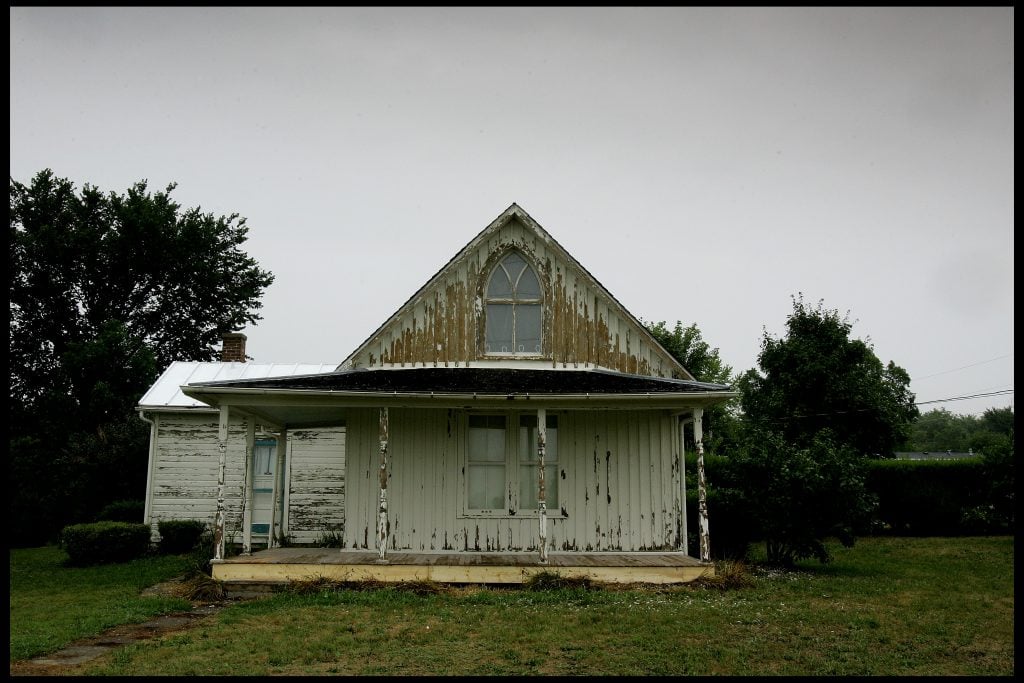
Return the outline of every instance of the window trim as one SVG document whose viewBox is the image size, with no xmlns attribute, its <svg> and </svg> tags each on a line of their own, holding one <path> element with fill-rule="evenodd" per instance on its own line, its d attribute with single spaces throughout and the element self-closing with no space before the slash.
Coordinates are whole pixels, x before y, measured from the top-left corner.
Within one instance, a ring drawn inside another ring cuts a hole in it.
<svg viewBox="0 0 1024 683">
<path fill-rule="evenodd" d="M 487 276 L 480 291 L 482 303 L 481 316 L 481 350 L 484 357 L 495 359 L 540 359 L 545 358 L 544 322 L 545 318 L 545 288 L 538 269 L 530 258 L 518 248 L 511 248 L 501 253 L 487 271 Z M 512 351 L 487 351 L 487 343 L 488 317 L 487 313 L 488 305 L 511 305 L 512 327 Z M 537 306 L 539 310 L 539 331 L 540 351 L 519 352 L 515 350 L 517 334 L 517 308 L 524 306 Z M 515 283 L 512 283 L 507 270 L 503 264 L 512 255 L 518 256 L 531 271 L 538 284 L 539 292 L 536 298 L 525 298 L 517 297 L 516 286 L 526 271 L 521 271 Z M 511 297 L 490 297 L 489 291 L 493 279 L 500 270 L 508 278 L 513 290 Z"/>
</svg>

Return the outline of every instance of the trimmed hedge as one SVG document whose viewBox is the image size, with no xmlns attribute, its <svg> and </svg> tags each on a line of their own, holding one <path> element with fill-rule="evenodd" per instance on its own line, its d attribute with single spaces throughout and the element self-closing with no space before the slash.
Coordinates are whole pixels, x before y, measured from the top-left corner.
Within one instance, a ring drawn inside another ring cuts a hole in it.
<svg viewBox="0 0 1024 683">
<path fill-rule="evenodd" d="M 901 535 L 926 536 L 949 536 L 1000 532 L 993 524 L 986 523 L 985 510 L 993 503 L 989 499 L 989 473 L 984 460 L 978 457 L 958 460 L 899 460 L 879 459 L 869 460 L 866 482 L 869 491 L 878 496 L 878 506 L 874 518 L 872 532 Z"/>
<path fill-rule="evenodd" d="M 141 522 L 144 517 L 144 501 L 140 500 L 122 500 L 112 502 L 103 508 L 97 515 L 95 521 L 115 521 L 135 523 Z"/>
<path fill-rule="evenodd" d="M 94 523 L 78 524 L 65 527 L 60 534 L 60 546 L 68 555 L 68 565 L 81 566 L 125 562 L 142 557 L 149 553 L 151 546 L 150 542 L 151 530 L 147 524 L 111 521 L 103 521 Z"/>
<path fill-rule="evenodd" d="M 192 551 L 199 543 L 205 528 L 205 523 L 195 520 L 172 519 L 174 520 L 162 520 L 158 522 L 158 531 L 160 536 L 159 549 L 162 554 L 180 554 Z"/>
<path fill-rule="evenodd" d="M 866 462 L 865 485 L 869 493 L 877 497 L 878 503 L 868 527 L 855 530 L 858 535 L 882 534 L 924 536 L 983 535 L 1013 533 L 1015 528 L 1011 496 L 1008 501 L 999 499 L 1000 489 L 993 484 L 1004 479 L 1011 482 L 1013 475 L 1006 464 L 979 457 L 959 460 L 913 460 L 873 459 Z M 758 522 L 744 510 L 741 492 L 746 485 L 743 474 L 730 457 L 706 454 L 705 462 L 711 552 L 714 559 L 743 559 L 752 543 L 762 540 Z M 699 531 L 696 455 L 688 452 L 686 459 L 688 538 L 690 554 L 695 555 L 699 552 Z"/>
</svg>

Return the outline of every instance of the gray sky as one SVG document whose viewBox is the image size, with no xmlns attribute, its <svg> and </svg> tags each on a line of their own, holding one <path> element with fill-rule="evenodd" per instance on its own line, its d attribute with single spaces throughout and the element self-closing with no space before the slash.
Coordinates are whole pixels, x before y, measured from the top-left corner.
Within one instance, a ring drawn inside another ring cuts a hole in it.
<svg viewBox="0 0 1024 683">
<path fill-rule="evenodd" d="M 305 8 L 15 8 L 10 9 L 11 177 L 25 183 L 40 169 L 119 193 L 143 178 L 157 191 L 177 181 L 173 196 L 184 207 L 247 217 L 251 235 L 245 249 L 277 278 L 264 297 L 263 322 L 247 329 L 249 354 L 260 362 L 340 362 L 489 222 L 515 201 L 585 266 L 627 309 L 643 320 L 694 323 L 735 372 L 755 367 L 763 330 L 781 336 L 794 294 L 851 315 L 854 337 L 870 340 L 878 357 L 906 368 L 919 402 L 1013 389 L 1013 8 Z M 1012 405 L 1012 392 L 983 398 L 920 405 L 965 414 Z"/>
</svg>

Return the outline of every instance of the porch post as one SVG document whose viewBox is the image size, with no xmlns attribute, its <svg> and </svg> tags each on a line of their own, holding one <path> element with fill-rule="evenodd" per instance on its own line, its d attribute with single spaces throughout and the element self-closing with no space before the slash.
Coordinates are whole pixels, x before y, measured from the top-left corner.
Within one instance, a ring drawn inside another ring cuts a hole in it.
<svg viewBox="0 0 1024 683">
<path fill-rule="evenodd" d="M 272 506 L 267 549 L 278 547 L 283 536 L 283 515 L 280 510 L 284 476 L 285 458 L 287 443 L 287 429 L 282 427 L 276 443 L 276 463 L 272 491 Z"/>
<path fill-rule="evenodd" d="M 698 490 L 699 504 L 700 552 L 700 558 L 702 562 L 710 562 L 709 527 L 706 493 L 706 484 L 704 464 L 704 455 L 702 427 L 703 408 L 694 408 L 694 433 L 697 457 Z"/>
<path fill-rule="evenodd" d="M 688 525 L 686 475 L 685 448 L 685 427 L 689 420 L 684 419 L 680 421 L 680 429 L 679 433 L 680 443 L 680 466 L 681 488 L 681 510 L 680 508 L 682 536 L 681 541 L 682 551 L 689 556 L 688 543 Z"/>
<path fill-rule="evenodd" d="M 217 503 L 214 531 L 214 561 L 220 561 L 224 559 L 225 553 L 225 496 L 226 456 L 229 416 L 229 407 L 222 404 L 219 411 L 219 418 L 218 441 L 219 457 Z"/>
<path fill-rule="evenodd" d="M 545 469 L 546 441 L 546 409 L 538 408 L 537 415 L 538 435 L 537 450 L 538 448 L 539 484 L 538 496 L 539 516 L 540 558 L 541 563 L 547 563 L 547 519 Z"/>
<path fill-rule="evenodd" d="M 255 422 L 250 416 L 247 420 L 247 425 L 245 451 L 243 457 L 243 471 L 245 476 L 242 502 L 243 510 L 243 555 L 250 555 L 252 546 L 251 533 L 251 521 L 253 494 L 255 427 Z"/>
<path fill-rule="evenodd" d="M 378 543 L 379 561 L 386 562 L 386 556 L 389 526 L 387 503 L 387 481 L 388 477 L 387 466 L 388 434 L 388 407 L 380 408 L 379 427 L 379 484 L 380 488 L 379 503 L 378 536 Z"/>
</svg>

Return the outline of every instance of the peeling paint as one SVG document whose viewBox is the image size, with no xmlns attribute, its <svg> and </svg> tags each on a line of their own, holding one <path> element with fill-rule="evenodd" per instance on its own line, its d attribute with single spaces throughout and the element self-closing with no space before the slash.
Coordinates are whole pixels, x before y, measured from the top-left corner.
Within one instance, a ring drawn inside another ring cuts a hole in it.
<svg viewBox="0 0 1024 683">
<path fill-rule="evenodd" d="M 543 304 L 542 329 L 542 358 L 554 367 L 600 367 L 642 375 L 671 376 L 678 363 L 655 344 L 642 341 L 650 335 L 591 277 L 571 262 L 554 244 L 536 241 L 534 232 L 515 218 L 506 223 L 495 239 L 482 239 L 469 252 L 452 261 L 393 316 L 349 359 L 352 367 L 455 365 L 491 358 L 484 351 L 484 288 L 494 266 L 510 250 L 518 250 L 530 261 L 541 283 Z"/>
</svg>

